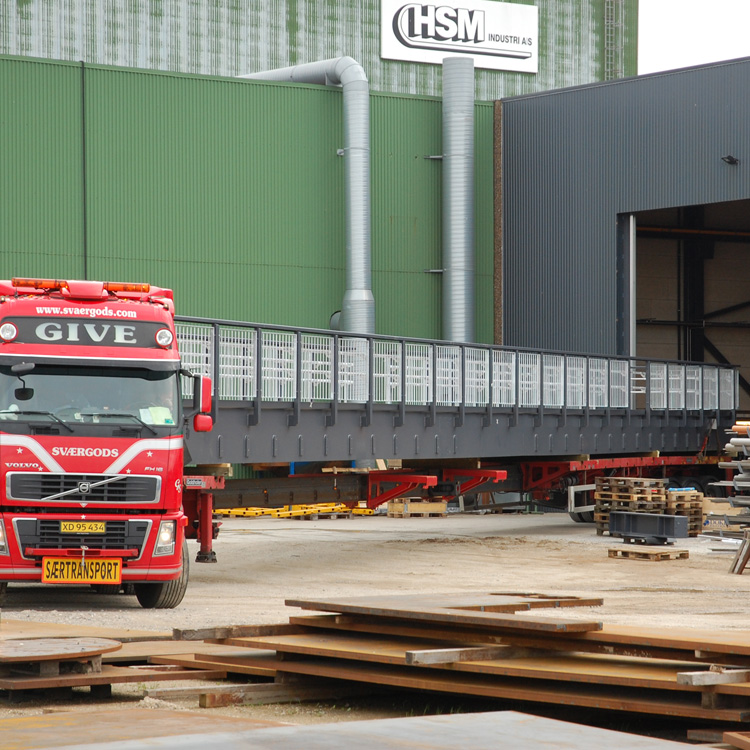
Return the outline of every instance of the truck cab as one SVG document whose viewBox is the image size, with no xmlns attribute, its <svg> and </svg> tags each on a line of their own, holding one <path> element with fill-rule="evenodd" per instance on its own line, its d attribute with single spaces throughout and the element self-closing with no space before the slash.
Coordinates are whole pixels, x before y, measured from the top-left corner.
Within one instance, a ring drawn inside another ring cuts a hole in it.
<svg viewBox="0 0 750 750">
<path fill-rule="evenodd" d="M 89 584 L 102 591 L 132 590 L 144 607 L 177 607 L 187 588 L 188 562 L 184 549 L 186 518 L 182 506 L 184 417 L 182 413 L 181 368 L 174 329 L 172 291 L 147 285 L 37 279 L 14 279 L 0 284 L 0 594 L 12 581 L 38 581 L 50 585 Z M 203 420 L 198 429 L 211 427 Z"/>
</svg>

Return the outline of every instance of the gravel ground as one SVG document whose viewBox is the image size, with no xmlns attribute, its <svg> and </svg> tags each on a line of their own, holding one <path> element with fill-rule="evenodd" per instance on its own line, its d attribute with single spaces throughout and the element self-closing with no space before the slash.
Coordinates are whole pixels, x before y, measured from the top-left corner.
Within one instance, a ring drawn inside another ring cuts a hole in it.
<svg viewBox="0 0 750 750">
<path fill-rule="evenodd" d="M 7 619 L 153 630 L 283 622 L 300 610 L 284 606 L 285 599 L 386 594 L 473 592 L 535 592 L 604 598 L 603 607 L 565 610 L 565 616 L 652 627 L 691 627 L 716 630 L 750 629 L 750 574 L 738 576 L 727 573 L 736 546 L 705 538 L 680 539 L 674 547 L 690 551 L 688 560 L 652 562 L 608 558 L 608 548 L 623 546 L 621 541 L 597 535 L 593 525 L 573 523 L 566 514 L 452 514 L 445 518 L 396 519 L 379 516 L 311 521 L 261 518 L 225 520 L 216 543 L 217 564 L 192 564 L 190 585 L 183 603 L 175 610 L 143 610 L 133 597 L 97 595 L 87 588 L 11 585 L 1 618 Z M 475 708 L 481 705 L 396 697 L 305 705 L 214 709 L 217 713 L 300 723 L 408 715 Z M 0 717 L 91 706 L 92 699 L 83 691 L 73 699 L 34 699 L 17 706 L 0 699 Z M 99 706 L 124 705 L 196 709 L 196 701 L 169 702 L 141 700 L 143 685 L 115 689 L 115 699 Z"/>
</svg>

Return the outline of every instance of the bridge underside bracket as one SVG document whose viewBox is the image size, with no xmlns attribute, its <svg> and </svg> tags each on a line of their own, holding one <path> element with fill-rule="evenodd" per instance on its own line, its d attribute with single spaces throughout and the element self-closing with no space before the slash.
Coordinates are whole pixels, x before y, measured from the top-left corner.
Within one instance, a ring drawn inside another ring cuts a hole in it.
<svg viewBox="0 0 750 750">
<path fill-rule="evenodd" d="M 407 495 L 411 492 L 419 489 L 437 486 L 437 476 L 431 475 L 412 474 L 405 472 L 393 472 L 373 471 L 368 474 L 368 492 L 367 507 L 373 509 L 390 500 Z M 396 485 L 387 489 L 382 489 L 380 484 Z"/>
</svg>

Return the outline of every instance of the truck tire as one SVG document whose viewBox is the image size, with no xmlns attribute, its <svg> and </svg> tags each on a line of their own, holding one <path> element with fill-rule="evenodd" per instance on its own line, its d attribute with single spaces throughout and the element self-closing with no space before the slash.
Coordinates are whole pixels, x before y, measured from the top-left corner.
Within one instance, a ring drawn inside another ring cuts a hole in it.
<svg viewBox="0 0 750 750">
<path fill-rule="evenodd" d="M 7 595 L 7 586 L 8 586 L 7 582 L 0 582 L 0 606 L 4 605 L 6 601 Z"/>
<path fill-rule="evenodd" d="M 570 511 L 569 515 L 572 520 L 577 523 L 594 523 L 594 511 Z"/>
<path fill-rule="evenodd" d="M 184 597 L 187 588 L 189 575 L 189 562 L 187 544 L 183 541 L 182 554 L 183 569 L 180 577 L 174 580 L 155 583 L 134 583 L 135 595 L 140 605 L 144 608 L 174 608 L 178 606 Z"/>
</svg>

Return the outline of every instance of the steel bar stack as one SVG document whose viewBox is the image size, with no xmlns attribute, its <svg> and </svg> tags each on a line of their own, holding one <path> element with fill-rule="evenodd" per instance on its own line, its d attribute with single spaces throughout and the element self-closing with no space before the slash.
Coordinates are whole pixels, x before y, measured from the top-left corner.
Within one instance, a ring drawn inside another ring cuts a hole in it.
<svg viewBox="0 0 750 750">
<path fill-rule="evenodd" d="M 598 536 L 609 532 L 609 514 L 613 511 L 683 516 L 688 516 L 688 536 L 697 536 L 702 530 L 703 494 L 692 488 L 666 489 L 667 480 L 656 478 L 610 477 L 598 477 L 596 481 L 595 498 L 595 520 Z"/>
<path fill-rule="evenodd" d="M 295 616 L 264 636 L 228 638 L 223 643 L 249 648 L 244 664 L 276 669 L 276 680 L 323 679 L 458 695 L 585 707 L 725 722 L 750 722 L 750 632 L 713 632 L 609 626 L 583 617 L 560 617 L 560 608 L 596 605 L 600 600 L 503 593 L 287 601 L 287 605 L 329 614 Z"/>
</svg>

